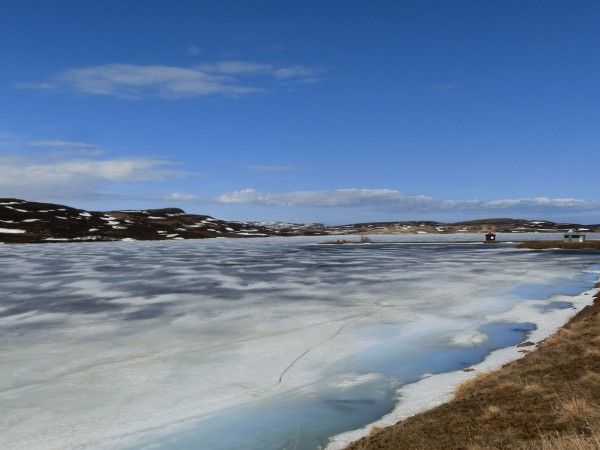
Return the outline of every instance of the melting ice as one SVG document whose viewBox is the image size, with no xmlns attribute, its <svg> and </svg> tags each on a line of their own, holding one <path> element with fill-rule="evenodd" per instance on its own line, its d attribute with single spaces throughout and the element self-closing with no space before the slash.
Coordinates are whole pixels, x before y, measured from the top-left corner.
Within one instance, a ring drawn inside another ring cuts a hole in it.
<svg viewBox="0 0 600 450">
<path fill-rule="evenodd" d="M 435 377 L 481 363 L 491 352 L 517 344 L 549 323 L 560 324 L 569 312 L 592 299 L 576 295 L 592 288 L 599 271 L 600 253 L 516 250 L 513 245 L 449 244 L 440 241 L 461 239 L 457 235 L 446 237 L 418 236 L 430 245 L 393 243 L 398 237 L 376 237 L 371 245 L 318 246 L 319 238 L 291 238 L 1 246 L 0 256 L 0 447 L 22 449 L 100 448 L 237 449 L 314 449 L 327 444 L 333 435 L 365 426 L 391 413 L 396 406 L 427 407 L 428 396 L 440 386 Z M 334 438 L 331 448 L 340 448 L 354 434 Z M 426 386 L 422 391 L 410 391 L 410 386 Z"/>
</svg>

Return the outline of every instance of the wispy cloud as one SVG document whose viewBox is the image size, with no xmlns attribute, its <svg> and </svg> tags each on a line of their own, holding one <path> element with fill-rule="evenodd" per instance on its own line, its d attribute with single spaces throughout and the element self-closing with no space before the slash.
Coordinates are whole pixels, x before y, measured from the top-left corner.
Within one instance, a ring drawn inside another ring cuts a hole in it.
<svg viewBox="0 0 600 450">
<path fill-rule="evenodd" d="M 154 182 L 193 175 L 191 173 L 178 169 L 176 164 L 168 160 L 148 158 L 130 157 L 96 159 L 80 157 L 73 158 L 57 157 L 52 153 L 43 158 L 33 159 L 13 156 L 0 158 L 0 189 L 5 195 L 30 199 L 93 200 L 103 197 L 102 192 L 120 185 L 123 192 L 127 192 L 127 185 L 131 183 Z"/>
<path fill-rule="evenodd" d="M 84 156 L 99 156 L 104 153 L 98 145 L 84 142 L 57 140 L 48 140 L 46 141 L 36 141 L 28 142 L 27 145 L 33 147 L 52 148 L 58 150 L 49 155 L 52 157 Z"/>
<path fill-rule="evenodd" d="M 254 172 L 288 172 L 292 171 L 301 170 L 301 167 L 289 165 L 254 165 L 249 167 L 250 170 Z"/>
<path fill-rule="evenodd" d="M 505 199 L 489 201 L 475 200 L 439 200 L 425 195 L 407 195 L 395 190 L 383 189 L 344 189 L 329 191 L 300 191 L 281 193 L 273 193 L 261 192 L 251 189 L 247 189 L 224 194 L 217 198 L 218 202 L 230 204 L 255 204 L 271 206 L 302 207 L 326 207 L 365 208 L 377 211 L 394 212 L 428 212 L 457 212 L 473 214 L 493 214 L 500 213 L 525 214 L 596 211 L 600 206 L 600 202 L 569 198 L 553 198 L 543 197 L 516 199 Z"/>
<path fill-rule="evenodd" d="M 194 202 L 200 201 L 205 202 L 208 200 L 200 196 L 194 194 L 173 192 L 167 195 L 159 197 L 160 200 L 187 201 Z"/>
<path fill-rule="evenodd" d="M 353 207 L 376 206 L 413 208 L 418 206 L 422 207 L 436 203 L 432 198 L 425 196 L 414 196 L 406 195 L 394 190 L 382 189 L 343 189 L 332 191 L 299 191 L 283 193 L 265 193 L 250 189 L 224 194 L 218 197 L 218 201 L 224 203 L 250 203 L 274 206 L 300 206 L 323 207 Z"/>
<path fill-rule="evenodd" d="M 495 200 L 482 203 L 486 208 L 498 210 L 519 208 L 528 210 L 543 209 L 548 207 L 569 209 L 574 210 L 586 210 L 595 209 L 600 206 L 599 202 L 591 202 L 579 199 L 571 198 L 559 198 L 538 197 L 534 198 L 512 199 Z"/>
<path fill-rule="evenodd" d="M 230 95 L 234 96 L 261 92 L 271 89 L 284 80 L 300 82 L 313 81 L 317 73 L 317 69 L 305 66 L 281 66 L 245 61 L 221 61 L 189 67 L 154 65 L 112 64 L 69 69 L 58 74 L 50 80 L 33 83 L 17 83 L 19 88 L 70 91 L 91 95 L 100 95 L 130 98 L 156 97 L 173 99 L 215 95 Z"/>
<path fill-rule="evenodd" d="M 201 53 L 202 49 L 198 46 L 194 45 L 189 45 L 186 50 L 189 55 L 192 56 L 196 56 Z"/>
</svg>

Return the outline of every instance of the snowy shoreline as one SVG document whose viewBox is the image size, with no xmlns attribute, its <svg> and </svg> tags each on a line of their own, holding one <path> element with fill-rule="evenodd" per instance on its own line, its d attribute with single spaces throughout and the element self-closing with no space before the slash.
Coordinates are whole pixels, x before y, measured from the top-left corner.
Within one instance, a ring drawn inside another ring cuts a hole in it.
<svg viewBox="0 0 600 450">
<path fill-rule="evenodd" d="M 484 372 L 496 371 L 506 364 L 517 359 L 524 357 L 528 352 L 516 346 L 512 346 L 493 351 L 484 360 L 478 364 L 471 366 L 469 371 L 461 370 L 431 375 L 425 375 L 417 382 L 405 385 L 399 388 L 396 393 L 397 403 L 393 410 L 380 419 L 361 428 L 338 434 L 330 438 L 326 450 L 342 450 L 353 442 L 369 435 L 373 427 L 381 428 L 391 426 L 412 416 L 434 408 L 451 400 L 456 387 Z M 574 306 L 564 309 L 557 309 L 539 316 L 534 330 L 528 333 L 526 340 L 536 345 L 557 332 L 572 318 L 589 305 L 593 304 L 594 296 L 600 292 L 600 288 L 596 287 L 575 296 L 564 296 L 564 300 L 569 301 Z M 517 305 L 507 314 L 502 315 L 503 320 L 522 320 L 532 312 L 526 301 Z"/>
</svg>

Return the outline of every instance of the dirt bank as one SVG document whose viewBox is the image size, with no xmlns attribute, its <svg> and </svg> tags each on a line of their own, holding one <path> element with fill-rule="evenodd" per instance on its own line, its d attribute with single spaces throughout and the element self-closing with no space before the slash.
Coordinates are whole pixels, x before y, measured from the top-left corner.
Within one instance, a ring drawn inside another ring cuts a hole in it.
<svg viewBox="0 0 600 450">
<path fill-rule="evenodd" d="M 498 371 L 482 374 L 458 387 L 453 400 L 432 410 L 419 414 L 388 428 L 372 430 L 371 435 L 350 445 L 347 450 L 389 449 L 600 449 L 600 293 L 595 296 L 594 304 L 587 307 L 574 317 L 556 334 L 548 338 L 523 358 L 509 363 Z M 534 348 L 523 346 L 523 352 Z"/>
<path fill-rule="evenodd" d="M 517 245 L 517 248 L 536 249 L 548 249 L 552 248 L 573 249 L 600 249 L 600 241 L 574 242 L 552 241 L 526 241 L 522 243 Z"/>
</svg>

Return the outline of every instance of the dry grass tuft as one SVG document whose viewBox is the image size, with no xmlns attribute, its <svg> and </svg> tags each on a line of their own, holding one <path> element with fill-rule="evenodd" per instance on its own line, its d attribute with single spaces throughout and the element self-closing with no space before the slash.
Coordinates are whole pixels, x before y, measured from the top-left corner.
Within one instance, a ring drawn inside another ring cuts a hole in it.
<svg viewBox="0 0 600 450">
<path fill-rule="evenodd" d="M 500 407 L 496 405 L 488 405 L 484 410 L 482 415 L 482 419 L 487 422 L 488 421 L 496 419 L 501 413 L 502 411 Z"/>
<path fill-rule="evenodd" d="M 544 392 L 544 388 L 538 383 L 526 383 L 524 387 L 523 388 L 523 393 L 526 394 L 538 395 Z"/>
<path fill-rule="evenodd" d="M 587 358 L 599 358 L 600 360 L 600 349 L 596 348 L 587 348 L 584 350 L 584 354 L 583 356 Z"/>
<path fill-rule="evenodd" d="M 600 374 L 595 372 L 587 372 L 580 376 L 581 377 L 577 380 L 583 384 L 596 385 L 600 386 Z"/>
<path fill-rule="evenodd" d="M 571 400 L 559 402 L 557 423 L 564 425 L 576 426 L 589 423 L 600 416 L 600 412 L 597 406 L 583 398 L 576 398 Z"/>
<path fill-rule="evenodd" d="M 483 373 L 478 373 L 475 377 L 464 382 L 457 386 L 454 391 L 454 398 L 461 398 L 469 395 L 472 390 L 472 386 L 483 382 L 490 377 L 490 372 L 481 372 Z"/>
<path fill-rule="evenodd" d="M 382 431 L 383 428 L 378 426 L 374 426 L 376 425 L 372 426 L 369 432 L 368 436 L 374 436 Z"/>
<path fill-rule="evenodd" d="M 557 432 L 550 435 L 541 437 L 540 439 L 521 446 L 518 450 L 596 450 L 600 448 L 600 430 L 595 430 L 589 434 L 576 434 L 562 435 Z"/>
</svg>

